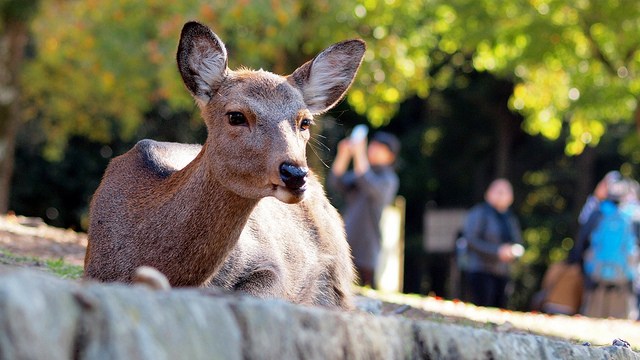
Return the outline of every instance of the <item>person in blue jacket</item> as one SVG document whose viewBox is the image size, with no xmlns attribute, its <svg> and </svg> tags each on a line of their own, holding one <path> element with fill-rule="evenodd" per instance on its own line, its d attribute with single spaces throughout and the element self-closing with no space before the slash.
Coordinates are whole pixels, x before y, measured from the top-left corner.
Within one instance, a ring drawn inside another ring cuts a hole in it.
<svg viewBox="0 0 640 360">
<path fill-rule="evenodd" d="M 521 230 L 518 220 L 510 209 L 513 202 L 513 190 L 510 181 L 500 178 L 493 181 L 485 192 L 485 201 L 471 208 L 464 223 L 463 234 L 466 244 L 465 282 L 461 286 L 466 286 L 471 302 L 479 306 L 497 307 L 504 308 L 508 305 L 507 286 L 510 281 L 511 264 L 525 251 L 522 245 Z"/>
</svg>

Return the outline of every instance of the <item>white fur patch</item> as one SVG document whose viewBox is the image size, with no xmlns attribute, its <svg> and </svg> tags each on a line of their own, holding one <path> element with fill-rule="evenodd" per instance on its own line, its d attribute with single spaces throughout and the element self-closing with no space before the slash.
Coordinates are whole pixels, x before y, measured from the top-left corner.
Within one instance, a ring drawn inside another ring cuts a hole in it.
<svg viewBox="0 0 640 360">
<path fill-rule="evenodd" d="M 323 54 L 314 60 L 311 69 L 310 77 L 304 87 L 303 93 L 305 102 L 312 113 L 317 113 L 326 110 L 327 106 L 332 104 L 327 104 L 332 89 L 339 85 L 346 87 L 351 82 L 352 78 L 348 72 L 344 69 L 343 64 L 332 62 Z"/>
<path fill-rule="evenodd" d="M 198 75 L 194 78 L 198 87 L 197 95 L 201 100 L 206 102 L 210 100 L 210 96 L 214 87 L 223 79 L 226 68 L 226 53 L 210 48 L 208 43 L 201 43 L 199 44 L 194 44 L 194 53 L 189 59 L 189 66 Z"/>
<path fill-rule="evenodd" d="M 163 164 L 168 168 L 173 169 L 177 171 L 181 170 L 194 160 L 200 151 L 201 147 L 199 145 L 195 145 L 191 148 L 187 149 L 186 147 L 181 151 L 168 151 L 164 153 L 161 159 Z"/>
</svg>

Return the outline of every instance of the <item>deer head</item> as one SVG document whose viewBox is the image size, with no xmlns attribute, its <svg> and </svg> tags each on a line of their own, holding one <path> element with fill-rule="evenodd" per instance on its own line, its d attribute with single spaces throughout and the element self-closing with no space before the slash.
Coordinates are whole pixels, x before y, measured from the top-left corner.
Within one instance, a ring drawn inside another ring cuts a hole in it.
<svg viewBox="0 0 640 360">
<path fill-rule="evenodd" d="M 227 53 L 223 43 L 209 28 L 196 22 L 188 22 L 183 28 L 177 54 L 178 67 L 185 85 L 197 102 L 207 127 L 208 135 L 205 145 L 205 152 L 208 174 L 216 179 L 220 185 L 245 198 L 258 198 L 273 196 L 286 203 L 294 203 L 302 200 L 305 194 L 307 173 L 306 148 L 314 115 L 319 115 L 335 106 L 343 97 L 353 81 L 364 55 L 365 45 L 362 40 L 352 40 L 334 44 L 287 76 L 281 76 L 262 70 L 256 71 L 243 69 L 235 71 L 228 69 Z"/>
</svg>

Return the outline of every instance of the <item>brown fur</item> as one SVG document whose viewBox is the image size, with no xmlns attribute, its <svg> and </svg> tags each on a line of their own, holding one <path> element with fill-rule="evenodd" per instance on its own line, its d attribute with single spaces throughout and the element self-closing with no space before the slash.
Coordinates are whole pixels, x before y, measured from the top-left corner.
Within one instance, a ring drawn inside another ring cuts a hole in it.
<svg viewBox="0 0 640 360">
<path fill-rule="evenodd" d="M 283 182 L 280 164 L 289 164 L 306 172 L 306 144 L 310 135 L 303 121 L 331 108 L 341 99 L 353 80 L 364 54 L 364 44 L 360 39 L 334 44 L 286 78 L 264 71 L 228 70 L 225 46 L 207 27 L 194 22 L 185 24 L 178 50 L 178 67 L 188 89 L 197 101 L 208 129 L 208 138 L 203 146 L 141 141 L 130 151 L 112 160 L 92 200 L 88 247 L 85 262 L 85 276 L 98 280 L 131 282 L 135 270 L 141 266 L 151 266 L 162 272 L 173 286 L 200 286 L 210 284 L 245 291 L 258 297 L 277 297 L 300 303 L 345 308 L 351 307 L 352 263 L 340 216 L 330 204 L 319 181 L 310 173 L 304 178 L 302 187 Z M 230 113 L 242 113 L 247 124 L 232 124 Z"/>
</svg>

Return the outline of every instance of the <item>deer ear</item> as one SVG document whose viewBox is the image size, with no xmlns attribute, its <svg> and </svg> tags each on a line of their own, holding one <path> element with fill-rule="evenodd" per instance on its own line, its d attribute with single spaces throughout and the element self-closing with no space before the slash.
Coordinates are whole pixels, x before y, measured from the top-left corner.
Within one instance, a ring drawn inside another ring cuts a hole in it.
<svg viewBox="0 0 640 360">
<path fill-rule="evenodd" d="M 177 53 L 177 64 L 184 83 L 196 100 L 201 106 L 206 104 L 218 90 L 226 75 L 228 62 L 226 49 L 222 41 L 208 27 L 196 22 L 188 22 L 183 27 Z"/>
<path fill-rule="evenodd" d="M 333 45 L 323 51 L 310 61 L 301 66 L 290 75 L 290 79 L 302 92 L 305 103 L 312 114 L 319 114 L 332 108 L 341 100 L 352 83 L 363 58 L 366 47 L 364 40 L 355 39 L 341 42 Z"/>
</svg>

